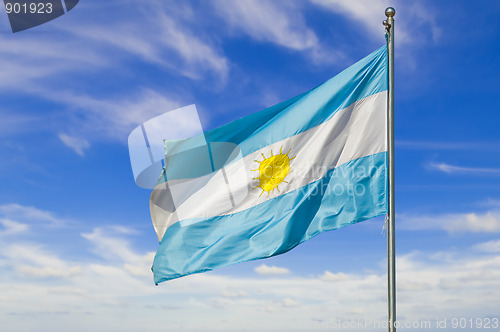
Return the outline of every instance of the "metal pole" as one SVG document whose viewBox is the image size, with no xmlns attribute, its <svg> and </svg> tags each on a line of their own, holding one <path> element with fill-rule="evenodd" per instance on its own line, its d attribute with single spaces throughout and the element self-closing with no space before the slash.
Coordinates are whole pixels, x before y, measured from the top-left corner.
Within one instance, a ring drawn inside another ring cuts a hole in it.
<svg viewBox="0 0 500 332">
<path fill-rule="evenodd" d="M 387 19 L 384 23 L 386 27 L 387 39 L 388 61 L 388 107 L 387 111 L 388 139 L 388 164 L 389 168 L 388 173 L 389 202 L 388 225 L 387 231 L 388 237 L 388 329 L 389 332 L 396 332 L 395 324 L 396 320 L 396 277 L 395 254 L 395 182 L 394 145 L 394 17 L 396 12 L 394 8 L 388 7 L 385 11 Z"/>
</svg>

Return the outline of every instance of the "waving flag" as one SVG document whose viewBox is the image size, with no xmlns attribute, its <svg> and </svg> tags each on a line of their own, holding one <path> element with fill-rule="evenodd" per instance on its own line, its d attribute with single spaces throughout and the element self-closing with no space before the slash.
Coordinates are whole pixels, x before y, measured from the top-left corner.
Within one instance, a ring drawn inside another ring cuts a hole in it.
<svg viewBox="0 0 500 332">
<path fill-rule="evenodd" d="M 156 283 L 194 273 L 202 272 L 237 263 L 281 254 L 322 232 L 339 228 L 387 213 L 386 191 L 387 133 L 386 117 L 387 99 L 387 52 L 384 46 L 318 87 L 284 102 L 204 133 L 204 144 L 197 145 L 199 138 L 165 141 L 166 153 L 164 170 L 150 198 L 151 215 L 160 243 L 153 265 L 154 278 Z"/>
</svg>

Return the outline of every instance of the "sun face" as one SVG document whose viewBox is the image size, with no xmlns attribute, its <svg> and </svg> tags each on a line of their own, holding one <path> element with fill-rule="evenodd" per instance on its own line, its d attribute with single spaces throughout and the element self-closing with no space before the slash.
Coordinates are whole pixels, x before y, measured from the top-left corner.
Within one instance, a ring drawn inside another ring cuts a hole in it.
<svg viewBox="0 0 500 332">
<path fill-rule="evenodd" d="M 256 160 L 254 161 L 260 164 L 258 169 L 252 170 L 253 171 L 259 171 L 259 176 L 252 179 L 259 180 L 259 184 L 256 188 L 261 188 L 262 191 L 259 197 L 265 192 L 269 194 L 275 189 L 279 191 L 278 184 L 284 183 L 288 183 L 285 179 L 287 175 L 291 173 L 290 166 L 290 162 L 296 157 L 290 158 L 288 155 L 291 149 L 285 154 L 282 153 L 282 146 L 278 155 L 274 155 L 271 149 L 271 156 L 267 159 L 263 153 L 263 161 Z"/>
</svg>

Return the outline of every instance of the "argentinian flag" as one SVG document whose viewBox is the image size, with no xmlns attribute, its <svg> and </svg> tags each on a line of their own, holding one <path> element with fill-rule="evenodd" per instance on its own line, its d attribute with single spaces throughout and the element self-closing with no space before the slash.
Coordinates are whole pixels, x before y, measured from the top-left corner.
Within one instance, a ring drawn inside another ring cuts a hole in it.
<svg viewBox="0 0 500 332">
<path fill-rule="evenodd" d="M 386 111 L 387 107 L 387 58 L 384 46 L 328 81 L 309 91 L 279 104 L 191 138 L 165 141 L 165 167 L 150 199 L 151 217 L 160 242 L 153 266 L 154 278 L 156 283 L 194 273 L 202 272 L 237 263 L 281 254 L 322 232 L 339 228 L 387 213 L 386 165 L 387 161 Z"/>
</svg>

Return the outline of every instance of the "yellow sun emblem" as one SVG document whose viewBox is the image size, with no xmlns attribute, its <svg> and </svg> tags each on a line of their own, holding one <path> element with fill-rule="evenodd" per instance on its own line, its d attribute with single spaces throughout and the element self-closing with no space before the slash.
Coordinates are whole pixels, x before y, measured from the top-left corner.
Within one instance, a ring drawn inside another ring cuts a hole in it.
<svg viewBox="0 0 500 332">
<path fill-rule="evenodd" d="M 287 175 L 291 173 L 290 166 L 290 162 L 296 157 L 290 158 L 288 155 L 291 149 L 285 154 L 282 153 L 282 146 L 278 155 L 273 156 L 273 153 L 271 149 L 271 156 L 267 159 L 262 152 L 263 159 L 262 161 L 256 160 L 254 161 L 260 164 L 258 169 L 252 170 L 253 171 L 259 171 L 259 176 L 252 179 L 260 181 L 259 185 L 252 189 L 260 188 L 263 189 L 259 197 L 265 192 L 269 194 L 276 189 L 280 191 L 278 187 L 280 183 L 288 183 L 285 179 Z"/>
</svg>

